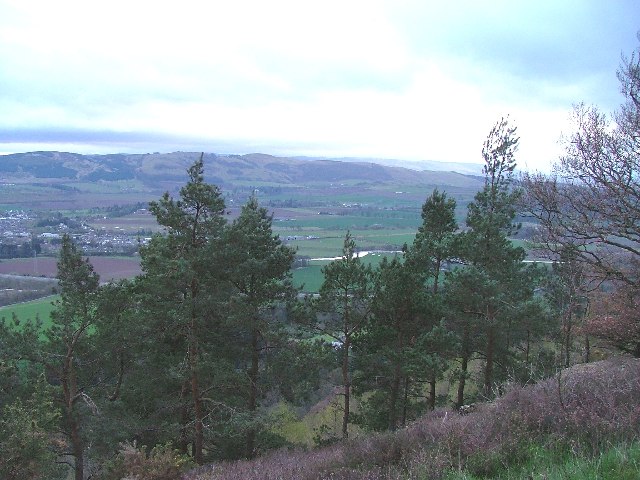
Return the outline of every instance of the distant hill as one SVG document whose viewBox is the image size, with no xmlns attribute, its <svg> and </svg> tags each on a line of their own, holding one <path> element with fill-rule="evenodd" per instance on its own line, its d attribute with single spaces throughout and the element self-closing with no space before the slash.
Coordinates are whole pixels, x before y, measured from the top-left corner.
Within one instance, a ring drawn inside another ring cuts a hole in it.
<svg viewBox="0 0 640 480">
<path fill-rule="evenodd" d="M 309 161 L 326 160 L 334 160 L 343 162 L 374 163 L 382 165 L 407 168 L 408 169 L 421 171 L 425 170 L 432 171 L 443 171 L 454 172 L 469 175 L 482 175 L 483 164 L 456 162 L 445 162 L 430 160 L 403 160 L 383 158 L 352 158 L 346 157 L 342 158 L 314 157 L 298 156 L 297 159 Z"/>
<path fill-rule="evenodd" d="M 286 186 L 329 184 L 344 182 L 369 184 L 374 183 L 386 183 L 400 186 L 414 185 L 478 189 L 482 186 L 479 177 L 448 171 L 421 170 L 364 161 L 320 159 L 313 160 L 287 157 L 279 157 L 257 153 L 242 155 L 225 155 L 206 153 L 204 157 L 207 181 L 223 186 L 262 184 Z M 171 153 L 88 155 L 60 152 L 28 152 L 0 156 L 0 182 L 45 182 L 71 184 L 75 182 L 105 182 L 135 180 L 151 190 L 166 189 L 183 184 L 186 177 L 186 169 L 199 157 L 200 153 L 180 152 Z"/>
</svg>

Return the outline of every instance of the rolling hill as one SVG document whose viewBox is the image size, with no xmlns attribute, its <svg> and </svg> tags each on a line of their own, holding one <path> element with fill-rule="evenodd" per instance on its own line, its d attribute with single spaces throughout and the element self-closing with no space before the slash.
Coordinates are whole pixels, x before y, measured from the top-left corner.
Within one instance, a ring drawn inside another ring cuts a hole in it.
<svg viewBox="0 0 640 480">
<path fill-rule="evenodd" d="M 400 185 L 436 185 L 474 188 L 481 183 L 477 177 L 453 172 L 418 170 L 369 162 L 342 161 L 325 159 L 309 160 L 273 156 L 259 153 L 243 155 L 219 155 L 207 152 L 204 157 L 208 181 L 223 185 L 251 182 L 264 182 L 285 185 L 328 183 L 351 181 L 389 183 Z M 0 179 L 5 182 L 12 181 L 28 182 L 50 180 L 55 183 L 76 181 L 85 182 L 138 180 L 150 188 L 156 188 L 168 182 L 182 183 L 186 177 L 186 168 L 198 158 L 198 153 L 180 152 L 161 154 L 127 154 L 87 155 L 59 152 L 28 152 L 0 156 Z"/>
<path fill-rule="evenodd" d="M 61 210 L 135 203 L 157 199 L 165 190 L 174 193 L 187 181 L 187 169 L 201 153 L 189 152 L 134 154 L 84 155 L 75 153 L 39 151 L 4 155 L 0 156 L 0 204 L 6 208 L 57 209 Z M 325 197 L 337 194 L 337 189 L 348 195 L 379 196 L 410 191 L 417 192 L 417 200 L 424 199 L 426 192 L 436 188 L 456 193 L 467 192 L 474 193 L 484 185 L 482 177 L 447 171 L 415 170 L 369 162 L 281 157 L 258 153 L 242 155 L 227 155 L 205 153 L 205 181 L 218 185 L 226 192 L 251 191 L 255 189 L 277 191 L 289 198 L 301 195 Z"/>
</svg>

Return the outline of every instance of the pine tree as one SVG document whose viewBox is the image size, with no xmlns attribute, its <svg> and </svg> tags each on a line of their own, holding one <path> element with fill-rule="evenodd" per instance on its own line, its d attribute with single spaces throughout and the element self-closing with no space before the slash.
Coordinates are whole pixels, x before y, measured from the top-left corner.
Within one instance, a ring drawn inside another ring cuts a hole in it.
<svg viewBox="0 0 640 480">
<path fill-rule="evenodd" d="M 425 328 L 427 321 L 425 317 L 429 315 L 428 297 L 422 275 L 417 274 L 404 262 L 397 258 L 388 261 L 385 257 L 376 271 L 371 302 L 371 315 L 365 327 L 357 337 L 358 348 L 354 363 L 355 369 L 353 381 L 354 391 L 363 398 L 356 420 L 358 424 L 376 430 L 390 429 L 394 430 L 399 426 L 403 426 L 419 412 L 424 410 L 421 401 L 414 401 L 414 393 L 418 385 L 414 380 L 424 378 L 424 372 L 420 371 L 423 362 L 417 340 Z"/>
<path fill-rule="evenodd" d="M 373 284 L 373 273 L 370 266 L 364 264 L 358 255 L 355 242 L 349 231 L 345 236 L 341 258 L 333 261 L 322 269 L 324 280 L 319 292 L 319 297 L 315 303 L 314 312 L 311 316 L 311 326 L 316 330 L 331 337 L 340 350 L 340 365 L 342 384 L 343 407 L 342 426 L 341 432 L 344 439 L 348 438 L 348 426 L 350 422 L 351 408 L 351 351 L 355 337 L 365 326 L 371 313 L 371 296 Z"/>
<path fill-rule="evenodd" d="M 473 202 L 469 204 L 466 224 L 469 230 L 461 237 L 461 254 L 467 266 L 457 271 L 450 277 L 449 292 L 450 301 L 457 306 L 459 316 L 457 320 L 462 348 L 462 368 L 457 403 L 462 404 L 464 392 L 464 382 L 470 354 L 477 347 L 471 344 L 480 340 L 485 344 L 478 349 L 483 352 L 485 362 L 483 386 L 483 394 L 489 395 L 494 384 L 496 355 L 505 354 L 509 344 L 506 340 L 510 319 L 521 303 L 533 295 L 535 271 L 523 265 L 525 253 L 521 247 L 514 247 L 508 237 L 518 230 L 514 222 L 516 201 L 522 193 L 513 187 L 513 172 L 516 166 L 515 155 L 518 144 L 515 127 L 510 127 L 507 120 L 502 118 L 491 130 L 483 146 L 485 187 L 475 195 Z"/>
<path fill-rule="evenodd" d="M 21 372 L 15 379 L 22 384 L 16 385 L 21 394 L 13 403 L 16 415 L 34 415 L 45 418 L 38 409 L 25 408 L 29 403 L 28 398 L 42 397 L 43 392 L 49 392 L 53 408 L 61 415 L 48 418 L 47 423 L 56 422 L 56 428 L 64 437 L 64 447 L 57 452 L 72 459 L 71 463 L 75 480 L 83 480 L 85 475 L 87 445 L 90 434 L 87 427 L 90 417 L 96 413 L 95 393 L 101 366 L 95 349 L 90 338 L 96 323 L 96 301 L 99 294 L 99 279 L 88 260 L 84 259 L 71 238 L 66 234 L 62 239 L 60 254 L 57 265 L 60 290 L 60 299 L 56 301 L 51 315 L 52 325 L 47 331 L 42 331 L 42 324 L 38 318 L 23 320 L 13 317 L 13 328 L 3 325 L 1 336 L 6 344 L 2 354 L 5 365 L 14 367 Z M 34 390 L 30 385 L 37 385 L 43 375 L 52 386 Z"/>
<path fill-rule="evenodd" d="M 425 322 L 425 330 L 420 338 L 419 344 L 422 348 L 422 357 L 424 364 L 426 377 L 429 384 L 429 407 L 434 410 L 436 401 L 436 383 L 446 370 L 444 359 L 450 354 L 453 340 L 441 322 L 444 315 L 444 307 L 440 285 L 443 266 L 459 255 L 459 236 L 456 232 L 458 227 L 455 217 L 456 201 L 435 189 L 422 206 L 422 224 L 419 228 L 412 246 L 406 250 L 407 263 L 425 282 L 424 288 L 430 285 L 430 312 L 424 312 L 429 318 Z"/>
<path fill-rule="evenodd" d="M 434 294 L 438 293 L 442 268 L 444 263 L 455 256 L 455 233 L 458 227 L 455 217 L 456 202 L 453 198 L 448 198 L 445 192 L 441 193 L 435 189 L 423 205 L 421 214 L 423 222 L 418 230 L 411 249 L 406 253 L 409 263 L 414 264 L 417 269 L 424 271 L 426 275 L 432 282 L 432 290 Z"/>
<path fill-rule="evenodd" d="M 203 156 L 188 169 L 189 180 L 179 193 L 180 198 L 176 201 L 166 192 L 159 202 L 151 202 L 150 211 L 165 230 L 165 235 L 155 235 L 149 243 L 141 249 L 141 263 L 143 270 L 141 281 L 148 322 L 147 336 L 154 340 L 150 348 L 164 348 L 164 352 L 156 352 L 156 358 L 164 365 L 167 384 L 178 398 L 179 410 L 178 414 L 181 433 L 178 443 L 182 452 L 186 453 L 191 443 L 193 460 L 200 465 L 204 462 L 205 418 L 205 393 L 215 387 L 203 364 L 210 359 L 221 342 L 217 328 L 219 317 L 216 307 L 216 294 L 220 286 L 216 276 L 219 266 L 217 252 L 225 223 L 223 198 L 218 188 L 204 181 Z M 179 362 L 171 365 L 166 362 Z"/>
<path fill-rule="evenodd" d="M 255 456 L 257 425 L 256 414 L 262 392 L 265 359 L 269 350 L 275 347 L 283 339 L 282 323 L 275 317 L 276 309 L 282 308 L 294 292 L 290 282 L 290 270 L 294 257 L 294 251 L 282 243 L 278 236 L 272 233 L 272 217 L 265 208 L 260 207 L 256 198 L 252 196 L 243 207 L 239 216 L 225 232 L 223 241 L 225 262 L 223 268 L 225 280 L 231 283 L 234 290 L 229 301 L 229 309 L 232 322 L 231 328 L 239 332 L 238 338 L 247 339 L 247 344 L 240 347 L 248 356 L 247 367 L 247 400 L 246 407 L 251 417 L 250 424 L 246 434 L 245 454 L 248 458 Z"/>
</svg>

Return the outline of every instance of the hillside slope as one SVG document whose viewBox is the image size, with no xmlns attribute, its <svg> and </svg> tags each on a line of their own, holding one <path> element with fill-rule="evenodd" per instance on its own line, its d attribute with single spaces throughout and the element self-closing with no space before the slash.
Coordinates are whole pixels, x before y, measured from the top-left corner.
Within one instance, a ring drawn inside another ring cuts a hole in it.
<svg viewBox="0 0 640 480">
<path fill-rule="evenodd" d="M 546 478 L 554 466 L 538 467 L 534 477 L 530 465 L 543 458 L 561 462 L 601 456 L 611 445 L 628 445 L 640 435 L 640 359 L 617 358 L 571 367 L 554 377 L 526 387 L 513 387 L 503 396 L 492 402 L 478 405 L 476 411 L 465 416 L 442 408 L 407 427 L 394 433 L 376 434 L 312 451 L 280 451 L 252 461 L 240 461 L 202 467 L 182 477 L 189 480 L 228 480 L 242 478 L 246 480 L 380 479 L 439 479 L 459 471 L 459 479 L 484 478 Z M 605 476 L 588 476 L 588 478 L 640 478 L 640 464 L 621 459 L 619 464 L 608 469 L 623 467 L 627 473 L 622 476 L 608 470 Z M 552 478 L 585 478 L 578 473 L 574 476 L 565 476 Z M 594 468 L 603 468 L 601 462 L 596 459 Z"/>
<path fill-rule="evenodd" d="M 406 168 L 386 166 L 374 163 L 325 160 L 304 160 L 260 154 L 234 155 L 219 155 L 207 152 L 204 157 L 207 180 L 220 185 L 244 184 L 248 182 L 284 185 L 293 185 L 344 182 L 387 183 L 398 185 L 425 185 L 446 187 L 477 188 L 481 183 L 477 177 L 451 172 L 410 170 Z M 199 157 L 200 153 L 180 152 L 175 153 L 88 155 L 60 152 L 28 152 L 0 156 L 0 181 L 14 181 L 89 182 L 127 181 L 138 180 L 149 188 L 165 188 L 168 183 L 183 183 L 186 178 L 186 169 Z"/>
</svg>

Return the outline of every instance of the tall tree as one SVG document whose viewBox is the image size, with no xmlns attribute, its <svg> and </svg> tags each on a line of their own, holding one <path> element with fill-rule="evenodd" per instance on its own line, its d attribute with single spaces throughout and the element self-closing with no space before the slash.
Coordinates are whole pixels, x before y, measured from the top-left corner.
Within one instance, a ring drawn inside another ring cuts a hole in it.
<svg viewBox="0 0 640 480">
<path fill-rule="evenodd" d="M 429 407 L 434 410 L 436 399 L 436 382 L 443 373 L 445 367 L 443 362 L 446 351 L 450 351 L 451 338 L 447 340 L 441 327 L 440 322 L 443 316 L 442 307 L 442 296 L 439 288 L 443 265 L 458 255 L 458 227 L 455 217 L 456 201 L 435 189 L 422 206 L 422 224 L 419 228 L 411 248 L 406 251 L 406 262 L 423 281 L 430 285 L 432 297 L 430 303 L 432 307 L 430 313 L 431 317 L 419 342 L 423 349 L 428 349 L 432 351 L 424 351 L 425 368 L 429 384 Z"/>
<path fill-rule="evenodd" d="M 83 406 L 88 406 L 91 410 L 95 404 L 89 395 L 89 387 L 93 379 L 86 371 L 78 370 L 92 364 L 87 357 L 91 358 L 91 346 L 88 341 L 90 330 L 95 325 L 95 306 L 99 285 L 99 277 L 87 259 L 83 259 L 81 254 L 69 236 L 65 235 L 62 240 L 60 255 L 57 265 L 61 297 L 51 314 L 52 326 L 46 333 L 48 344 L 45 348 L 44 355 L 45 366 L 49 372 L 55 376 L 61 387 L 61 395 L 57 398 L 61 405 L 64 430 L 69 439 L 74 460 L 75 480 L 83 480 L 85 464 L 84 457 L 86 445 L 83 430 Z"/>
<path fill-rule="evenodd" d="M 155 372 L 149 368 L 148 352 L 146 347 L 147 335 L 145 318 L 140 307 L 140 296 L 137 290 L 136 279 L 115 281 L 101 285 L 96 301 L 95 313 L 96 319 L 90 340 L 95 352 L 95 358 L 100 366 L 95 400 L 100 412 L 99 416 L 91 417 L 90 427 L 92 431 L 91 450 L 93 455 L 108 458 L 112 456 L 117 445 L 135 438 L 151 445 L 156 444 L 141 435 L 146 426 L 139 412 L 145 404 L 135 397 L 137 388 L 144 388 L 140 382 L 134 380 L 141 376 L 153 376 Z M 154 396 L 158 390 L 146 387 L 141 395 Z"/>
<path fill-rule="evenodd" d="M 433 407 L 435 400 L 435 392 L 431 392 L 427 404 L 424 393 L 424 382 L 430 382 L 443 373 L 446 367 L 443 355 L 450 346 L 451 338 L 440 325 L 440 306 L 431 288 L 425 281 L 426 273 L 421 270 L 415 270 L 409 262 L 396 257 L 389 262 L 385 257 L 374 274 L 371 314 L 366 326 L 357 337 L 357 354 L 354 359 L 353 391 L 363 398 L 355 421 L 359 424 L 375 430 L 389 429 L 393 430 L 413 420 L 428 407 Z"/>
<path fill-rule="evenodd" d="M 506 343 L 504 337 L 509 319 L 520 303 L 532 296 L 534 270 L 524 267 L 525 251 L 520 247 L 514 247 L 508 237 L 518 229 L 513 223 L 515 216 L 515 204 L 521 193 L 518 189 L 513 188 L 513 172 L 516 166 L 515 157 L 519 139 L 516 135 L 516 128 L 509 126 L 508 120 L 503 118 L 493 126 L 483 146 L 482 153 L 484 160 L 485 186 L 468 206 L 467 224 L 468 230 L 462 237 L 462 256 L 468 266 L 451 277 L 451 281 L 466 285 L 470 289 L 466 295 L 459 289 L 462 296 L 458 298 L 457 304 L 464 318 L 474 317 L 484 340 L 483 350 L 485 361 L 483 387 L 484 392 L 487 396 L 493 387 L 496 356 Z M 470 326 L 463 321 L 463 349 L 468 339 Z M 459 404 L 463 395 L 461 391 L 458 396 Z"/>
<path fill-rule="evenodd" d="M 586 316 L 589 299 L 591 284 L 582 262 L 577 261 L 575 249 L 567 247 L 560 252 L 558 261 L 553 263 L 551 271 L 545 283 L 545 295 L 554 314 L 559 321 L 560 335 L 560 350 L 562 354 L 565 368 L 570 367 L 574 341 Z M 585 347 L 588 347 L 588 340 L 585 340 Z M 589 351 L 585 348 L 585 353 Z"/>
<path fill-rule="evenodd" d="M 364 397 L 357 420 L 361 424 L 377 430 L 384 429 L 394 430 L 407 421 L 401 413 L 407 411 L 408 391 L 406 398 L 403 391 L 409 388 L 409 362 L 413 357 L 409 351 L 415 347 L 416 337 L 420 334 L 424 294 L 424 290 L 420 276 L 415 276 L 405 264 L 396 258 L 389 262 L 385 257 L 376 272 L 374 287 L 372 291 L 372 314 L 365 328 L 358 337 L 358 354 L 354 363 L 356 370 L 353 377 L 354 391 Z"/>
<path fill-rule="evenodd" d="M 1 336 L 7 344 L 2 356 L 9 360 L 9 365 L 18 368 L 27 383 L 36 383 L 43 373 L 53 386 L 47 390 L 52 396 L 54 408 L 60 412 L 57 429 L 64 435 L 64 446 L 59 453 L 72 467 L 75 480 L 84 480 L 87 462 L 88 418 L 96 411 L 94 395 L 99 378 L 100 363 L 90 338 L 96 323 L 95 307 L 99 289 L 99 280 L 90 263 L 84 259 L 71 238 L 66 234 L 62 239 L 60 255 L 57 264 L 61 298 L 55 302 L 51 317 L 52 325 L 44 332 L 39 319 L 23 321 L 13 318 L 13 328 L 3 328 Z M 24 404 L 17 400 L 15 414 L 41 414 L 36 410 L 23 409 Z M 19 386 L 26 398 L 39 392 Z M 54 421 L 52 416 L 47 422 Z"/>
<path fill-rule="evenodd" d="M 345 236 L 341 258 L 333 261 L 322 269 L 324 278 L 311 320 L 314 329 L 332 338 L 340 350 L 343 405 L 342 430 L 342 438 L 348 438 L 348 427 L 350 422 L 351 406 L 351 351 L 355 337 L 364 328 L 371 313 L 371 300 L 373 273 L 369 265 L 364 264 L 358 254 L 355 243 L 349 231 Z"/>
<path fill-rule="evenodd" d="M 255 453 L 257 432 L 255 416 L 261 395 L 261 366 L 269 349 L 273 347 L 283 339 L 282 325 L 275 317 L 276 308 L 281 307 L 289 300 L 294 292 L 290 282 L 290 270 L 294 257 L 294 251 L 282 243 L 278 236 L 272 233 L 272 217 L 265 208 L 260 207 L 256 198 L 252 196 L 243 207 L 239 216 L 225 232 L 223 241 L 225 262 L 223 268 L 225 280 L 229 281 L 235 289 L 229 302 L 231 317 L 234 323 L 233 328 L 241 331 L 240 338 L 249 338 L 243 350 L 248 352 L 247 378 L 248 382 L 247 407 L 252 419 L 246 435 L 246 457 L 253 457 Z"/>
<path fill-rule="evenodd" d="M 214 275 L 218 268 L 216 253 L 225 223 L 223 199 L 219 188 L 204 181 L 203 155 L 188 170 L 188 182 L 179 192 L 180 199 L 175 200 L 166 192 L 160 201 L 150 203 L 150 211 L 165 230 L 165 235 L 155 235 L 149 243 L 141 249 L 142 280 L 146 293 L 146 308 L 150 315 L 149 337 L 155 337 L 157 347 L 164 344 L 168 347 L 165 353 L 174 355 L 175 360 L 185 359 L 184 366 L 176 365 L 170 371 L 176 368 L 184 373 L 179 382 L 177 395 L 181 401 L 180 421 L 182 430 L 180 445 L 182 451 L 186 453 L 188 445 L 192 444 L 192 455 L 195 462 L 201 465 L 204 461 L 205 417 L 205 392 L 216 387 L 208 383 L 203 386 L 203 362 L 212 355 L 210 349 L 215 347 L 215 341 L 211 341 L 211 336 L 217 333 L 214 302 L 217 286 Z"/>
</svg>

